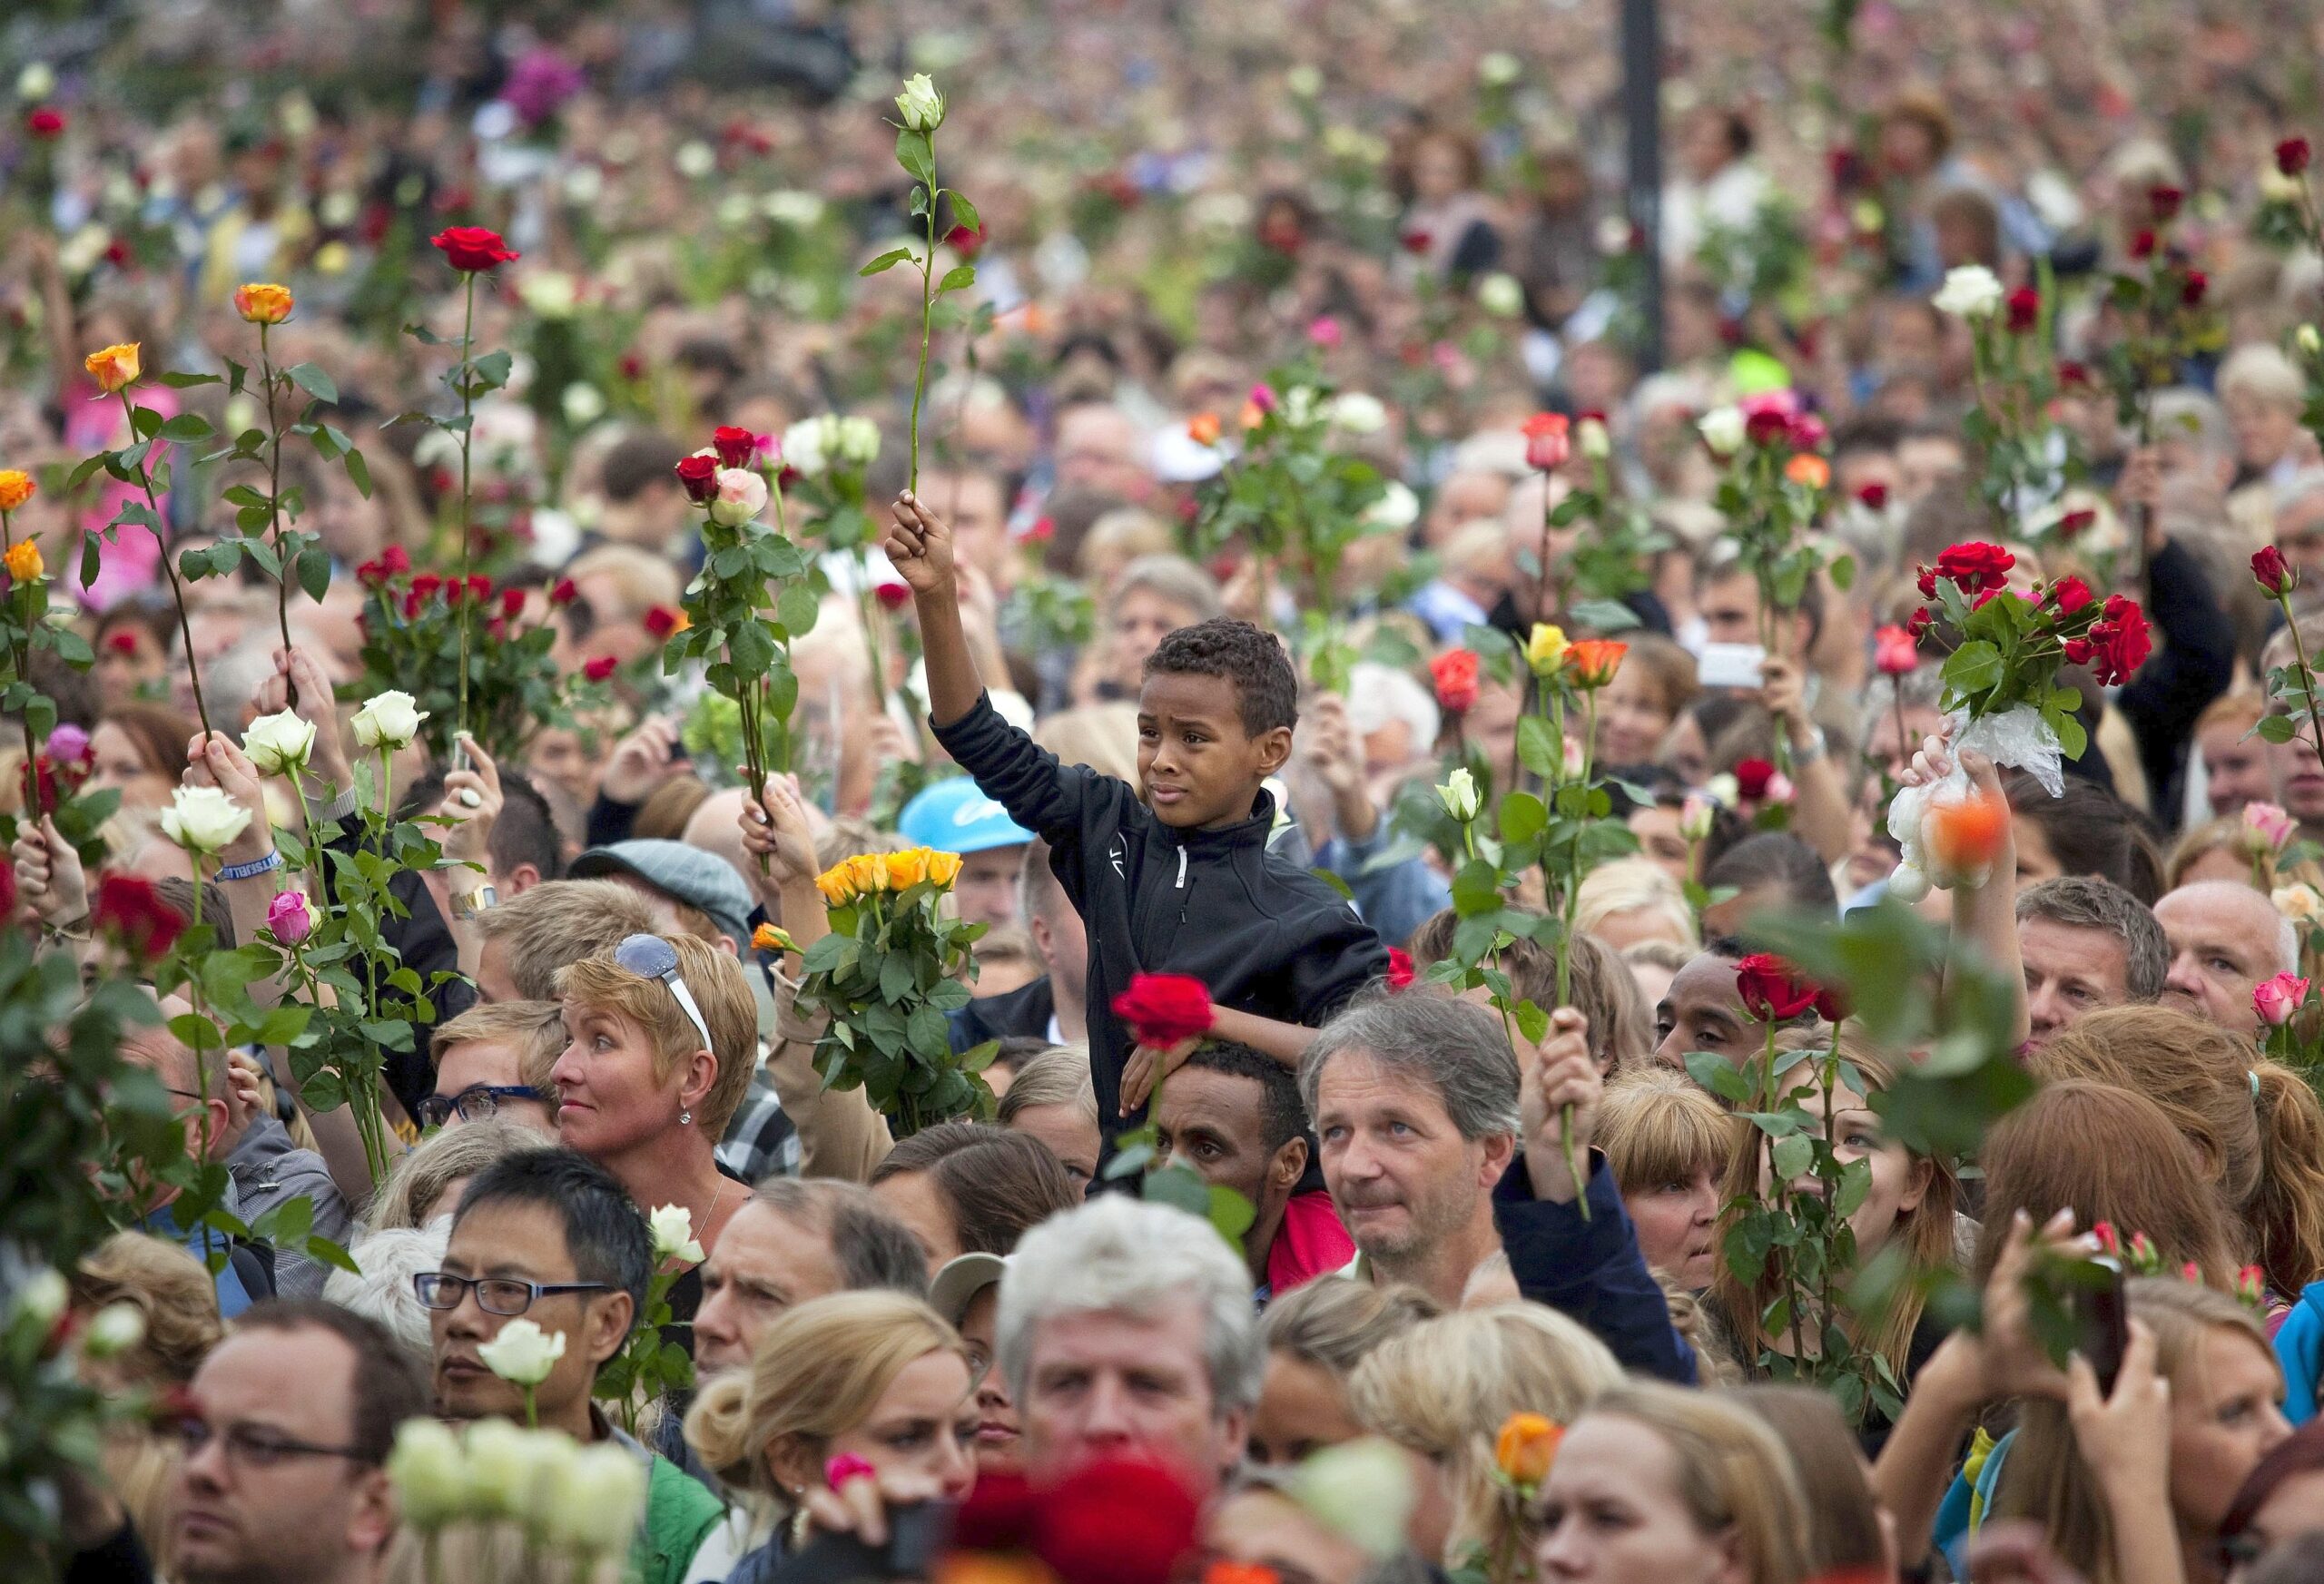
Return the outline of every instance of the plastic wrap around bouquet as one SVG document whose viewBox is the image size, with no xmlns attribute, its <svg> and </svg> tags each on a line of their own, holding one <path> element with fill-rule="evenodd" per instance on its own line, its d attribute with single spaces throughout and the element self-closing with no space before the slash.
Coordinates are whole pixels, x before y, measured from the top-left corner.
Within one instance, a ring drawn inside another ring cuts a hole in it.
<svg viewBox="0 0 2324 1584">
<path fill-rule="evenodd" d="M 2062 795 L 2064 761 L 2080 758 L 2088 743 L 2077 713 L 2081 692 L 2058 684 L 2057 674 L 2066 664 L 2085 665 L 2102 686 L 2125 683 L 2151 652 L 2148 624 L 2137 603 L 2118 594 L 2100 602 L 2082 579 L 2071 575 L 2043 582 L 2017 575 L 2014 554 L 1989 543 L 1953 545 L 1919 575 L 1923 605 L 1906 625 L 1915 641 L 1941 621 L 1961 640 L 1944 664 L 1942 701 L 1955 758 L 1955 768 L 1932 784 L 1901 789 L 1889 809 L 1888 831 L 1901 848 L 1901 861 L 1888 881 L 1887 893 L 1909 903 L 1932 889 L 1984 884 L 1993 844 L 1960 841 L 1963 822 L 1943 817 L 1978 797 L 1958 755 L 1972 751 L 2029 773 L 2053 797 Z"/>
</svg>

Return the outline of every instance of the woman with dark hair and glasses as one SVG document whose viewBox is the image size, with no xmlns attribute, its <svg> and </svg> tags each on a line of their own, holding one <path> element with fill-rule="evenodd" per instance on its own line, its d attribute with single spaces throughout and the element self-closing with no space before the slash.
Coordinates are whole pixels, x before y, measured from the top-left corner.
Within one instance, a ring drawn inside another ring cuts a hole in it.
<svg viewBox="0 0 2324 1584">
<path fill-rule="evenodd" d="M 557 1095 L 556 1124 L 560 1142 L 609 1171 L 645 1213 L 673 1205 L 689 1212 L 693 1237 L 706 1252 L 749 1196 L 750 1185 L 722 1174 L 714 1151 L 749 1084 L 757 1054 L 755 1006 L 743 968 L 734 954 L 694 937 L 640 934 L 626 937 L 609 954 L 582 959 L 559 971 L 558 981 L 566 1044 L 548 1074 Z M 699 1280 L 690 1271 L 670 1295 L 675 1317 L 690 1321 L 699 1293 Z"/>
</svg>

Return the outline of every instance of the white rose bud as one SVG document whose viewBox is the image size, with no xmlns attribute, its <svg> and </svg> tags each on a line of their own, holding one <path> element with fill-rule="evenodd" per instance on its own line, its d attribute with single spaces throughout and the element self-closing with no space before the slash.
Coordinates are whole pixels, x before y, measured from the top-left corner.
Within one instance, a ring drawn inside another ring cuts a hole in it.
<svg viewBox="0 0 2324 1584">
<path fill-rule="evenodd" d="M 496 1375 L 517 1385 L 537 1387 L 547 1379 L 566 1351 L 566 1340 L 564 1332 L 547 1333 L 532 1320 L 521 1318 L 509 1321 L 494 1339 L 478 1346 L 478 1356 Z"/>
<path fill-rule="evenodd" d="M 159 816 L 162 834 L 192 854 L 209 855 L 217 853 L 244 831 L 251 822 L 251 812 L 214 786 L 181 786 L 173 790 L 172 805 Z"/>
<path fill-rule="evenodd" d="M 1445 782 L 1435 789 L 1441 803 L 1456 821 L 1466 823 L 1475 819 L 1480 806 L 1479 793 L 1472 772 L 1464 767 L 1452 770 Z"/>
<path fill-rule="evenodd" d="M 1502 319 L 1515 319 L 1524 310 L 1523 289 L 1514 277 L 1505 272 L 1495 271 L 1482 276 L 1475 289 L 1475 297 L 1480 306 L 1488 313 Z"/>
<path fill-rule="evenodd" d="M 1392 479 L 1385 485 L 1383 496 L 1364 512 L 1363 519 L 1365 524 L 1377 528 L 1400 532 L 1412 526 L 1421 515 L 1420 503 L 1415 494 L 1401 481 Z"/>
<path fill-rule="evenodd" d="M 35 61 L 25 65 L 16 81 L 16 91 L 20 99 L 28 102 L 36 102 L 46 99 L 56 88 L 56 78 L 53 68 L 44 62 Z"/>
<path fill-rule="evenodd" d="M 419 1531 L 431 1531 L 461 1516 L 468 1500 L 468 1463 L 458 1439 L 448 1426 L 434 1418 L 421 1417 L 404 1421 L 399 1426 L 385 1469 L 397 1493 L 402 1520 Z"/>
<path fill-rule="evenodd" d="M 62 1274 L 51 1268 L 40 1271 L 26 1281 L 15 1294 L 15 1312 L 19 1316 L 28 1319 L 44 1333 L 54 1324 L 69 1300 L 69 1286 Z"/>
<path fill-rule="evenodd" d="M 836 449 L 842 457 L 861 467 L 867 467 L 878 457 L 881 445 L 881 435 L 877 422 L 866 417 L 852 416 L 836 419 Z"/>
<path fill-rule="evenodd" d="M 586 381 L 576 381 L 567 385 L 560 395 L 560 408 L 568 425 L 576 429 L 585 428 L 605 414 L 607 405 L 605 397 L 595 386 Z"/>
<path fill-rule="evenodd" d="M 1932 300 L 1938 310 L 1965 319 L 1989 318 L 2001 308 L 2004 295 L 2003 285 L 1992 271 L 1981 265 L 1965 265 L 1951 270 Z"/>
<path fill-rule="evenodd" d="M 255 720 L 244 735 L 242 750 L 262 774 L 289 774 L 306 768 L 315 739 L 316 726 L 288 709 Z"/>
<path fill-rule="evenodd" d="M 409 745 L 416 736 L 420 723 L 430 713 L 418 710 L 413 696 L 399 690 L 387 690 L 370 699 L 355 713 L 350 723 L 357 741 L 362 747 L 395 751 Z"/>
<path fill-rule="evenodd" d="M 1574 428 L 1575 447 L 1586 458 L 1605 460 L 1610 454 L 1610 437 L 1605 423 L 1596 418 L 1588 418 L 1581 420 Z"/>
<path fill-rule="evenodd" d="M 488 1518 L 517 1518 L 528 1513 L 532 1464 L 527 1431 L 509 1421 L 495 1417 L 478 1420 L 468 1428 L 463 1445 L 465 1459 L 464 1506 L 468 1515 Z"/>
<path fill-rule="evenodd" d="M 1724 457 L 1731 455 L 1742 445 L 1747 430 L 1747 420 L 1738 407 L 1728 405 L 1711 409 L 1699 419 L 1697 427 L 1705 443 L 1714 455 Z"/>
<path fill-rule="evenodd" d="M 895 102 L 905 127 L 924 133 L 931 133 L 940 127 L 946 116 L 945 103 L 928 74 L 918 74 L 907 79 Z"/>
<path fill-rule="evenodd" d="M 826 417 L 799 420 L 789 427 L 783 436 L 782 448 L 785 463 L 804 477 L 819 477 L 828 469 L 832 438 L 831 421 Z"/>
<path fill-rule="evenodd" d="M 1679 819 L 1679 832 L 1683 840 L 1697 841 L 1706 839 L 1713 830 L 1718 804 L 1701 793 L 1689 793 L 1683 801 Z"/>
<path fill-rule="evenodd" d="M 652 1210 L 649 1219 L 654 1256 L 657 1263 L 675 1258 L 697 1264 L 705 1257 L 701 1245 L 693 1237 L 690 1209 L 683 1205 L 670 1203 Z"/>
<path fill-rule="evenodd" d="M 1385 427 L 1388 418 L 1384 405 L 1377 398 L 1362 391 L 1350 391 L 1336 397 L 1332 403 L 1331 418 L 1334 425 L 1344 432 L 1359 435 L 1375 433 Z"/>
<path fill-rule="evenodd" d="M 145 1336 L 146 1325 L 144 1313 L 133 1303 L 121 1302 L 108 1305 L 91 1320 L 84 1340 L 84 1350 L 87 1356 L 100 1360 L 114 1357 L 136 1346 Z"/>
<path fill-rule="evenodd" d="M 607 1442 L 575 1450 L 571 1457 L 563 1461 L 547 1485 L 540 1525 L 550 1540 L 589 1556 L 625 1555 L 644 1514 L 647 1492 L 647 1473 L 638 1457 L 617 1444 Z"/>
<path fill-rule="evenodd" d="M 675 154 L 675 164 L 680 174 L 691 180 L 700 180 L 708 176 L 715 170 L 716 159 L 714 152 L 708 143 L 696 140 L 683 143 Z"/>
<path fill-rule="evenodd" d="M 744 468 L 722 468 L 714 475 L 718 492 L 709 504 L 709 514 L 713 520 L 724 526 L 736 526 L 755 519 L 767 505 L 769 493 L 765 480 L 759 473 Z"/>
</svg>

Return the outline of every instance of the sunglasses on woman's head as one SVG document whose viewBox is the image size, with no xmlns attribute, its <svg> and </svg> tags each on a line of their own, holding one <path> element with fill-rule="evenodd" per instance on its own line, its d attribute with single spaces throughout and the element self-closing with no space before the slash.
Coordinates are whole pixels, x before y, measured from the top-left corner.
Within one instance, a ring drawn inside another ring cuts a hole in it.
<svg viewBox="0 0 2324 1584">
<path fill-rule="evenodd" d="M 614 950 L 614 961 L 625 969 L 644 978 L 659 979 L 668 986 L 679 1006 L 702 1038 L 702 1048 L 715 1051 L 714 1042 L 695 1000 L 679 971 L 678 953 L 669 941 L 657 935 L 638 932 L 624 939 Z"/>
</svg>

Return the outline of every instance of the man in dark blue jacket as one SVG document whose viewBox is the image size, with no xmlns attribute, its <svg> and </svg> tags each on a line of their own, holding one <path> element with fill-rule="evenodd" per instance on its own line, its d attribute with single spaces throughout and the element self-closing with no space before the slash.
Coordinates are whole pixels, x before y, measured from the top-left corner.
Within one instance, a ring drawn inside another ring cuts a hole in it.
<svg viewBox="0 0 2324 1584">
<path fill-rule="evenodd" d="M 1627 1368 L 1683 1383 L 1695 1382 L 1695 1357 L 1671 1326 L 1665 1294 L 1644 1264 L 1610 1166 L 1588 1146 L 1603 1087 L 1579 1012 L 1559 1008 L 1542 1047 L 1515 1054 L 1499 1018 L 1466 1001 L 1417 987 L 1351 1008 L 1324 1028 L 1304 1058 L 1299 1085 L 1319 1141 L 1323 1173 L 1340 1218 L 1360 1250 L 1349 1274 L 1362 1279 L 1413 1284 L 1452 1309 L 1479 1265 L 1504 1250 L 1521 1296 L 1563 1311 L 1598 1334 Z M 1585 1164 L 1587 1218 L 1561 1146 L 1561 1111 L 1572 1107 L 1574 1146 Z"/>
</svg>

